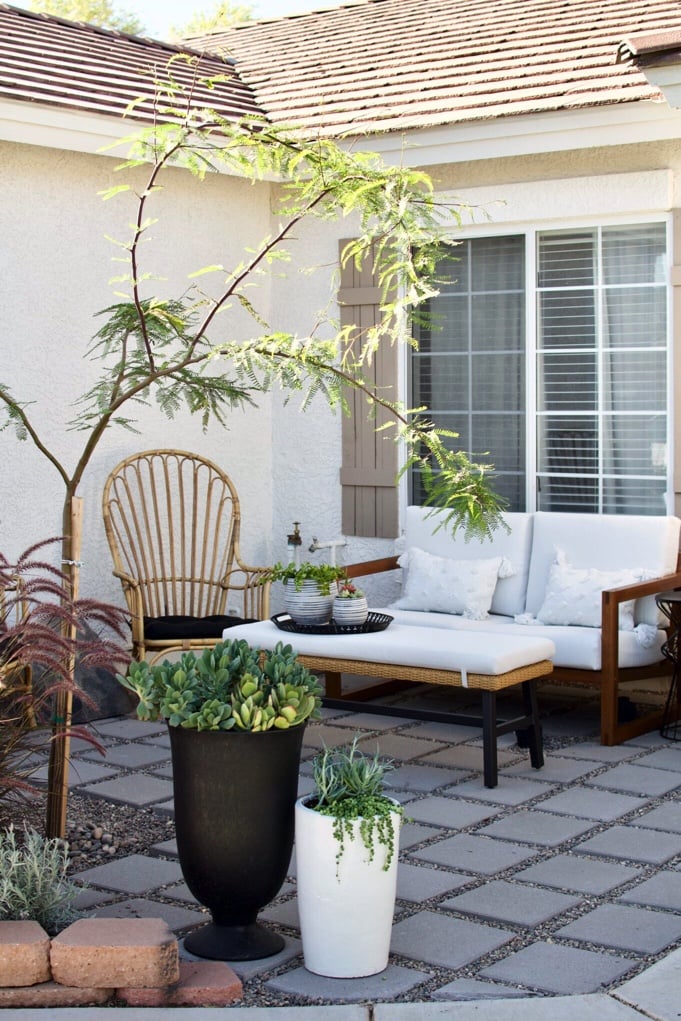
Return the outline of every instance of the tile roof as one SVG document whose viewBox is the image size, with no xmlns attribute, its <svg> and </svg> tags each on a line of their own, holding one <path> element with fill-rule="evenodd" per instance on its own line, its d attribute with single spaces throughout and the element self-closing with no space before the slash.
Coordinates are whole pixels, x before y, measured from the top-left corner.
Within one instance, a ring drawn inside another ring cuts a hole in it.
<svg viewBox="0 0 681 1021">
<path fill-rule="evenodd" d="M 143 95 L 151 97 L 135 110 L 134 117 L 149 119 L 153 112 L 153 84 L 155 79 L 163 77 L 169 58 L 188 51 L 166 43 L 105 30 L 88 24 L 74 23 L 0 4 L 0 97 L 73 109 L 86 112 L 120 116 L 132 101 Z M 211 106 L 227 117 L 236 118 L 250 112 L 259 112 L 250 90 L 234 72 L 233 62 L 220 57 L 204 55 L 200 60 L 204 75 L 229 75 L 229 80 L 211 90 L 197 86 L 194 97 L 198 106 Z M 176 61 L 171 72 L 179 80 L 189 84 L 193 77 L 193 70 L 186 62 Z"/>
<path fill-rule="evenodd" d="M 637 34 L 681 30 L 681 4 L 676 0 L 358 0 L 336 8 L 237 26 L 227 31 L 192 38 L 191 45 L 234 57 L 238 72 L 271 120 L 322 134 L 394 131 L 525 114 L 662 98 L 631 59 L 617 61 L 617 49 L 624 38 Z"/>
</svg>

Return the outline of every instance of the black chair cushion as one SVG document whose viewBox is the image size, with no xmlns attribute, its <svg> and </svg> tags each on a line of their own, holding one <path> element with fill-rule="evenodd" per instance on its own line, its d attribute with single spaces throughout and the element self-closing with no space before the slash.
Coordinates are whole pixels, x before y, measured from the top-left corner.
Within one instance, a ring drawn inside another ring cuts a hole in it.
<svg viewBox="0 0 681 1021">
<path fill-rule="evenodd" d="M 143 617 L 145 639 L 150 641 L 161 640 L 206 639 L 210 638 L 221 639 L 223 630 L 240 624 L 253 623 L 255 619 L 246 619 L 235 616 L 214 615 L 201 618 L 189 616 L 166 616 L 153 618 Z"/>
</svg>

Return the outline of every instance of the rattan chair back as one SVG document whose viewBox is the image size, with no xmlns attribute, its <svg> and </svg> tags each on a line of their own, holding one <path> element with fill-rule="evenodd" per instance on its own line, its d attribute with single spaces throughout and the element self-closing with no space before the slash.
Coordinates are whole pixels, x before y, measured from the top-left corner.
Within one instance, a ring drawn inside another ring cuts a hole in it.
<svg viewBox="0 0 681 1021">
<path fill-rule="evenodd" d="M 239 544 L 241 517 L 238 495 L 228 475 L 210 460 L 192 453 L 174 450 L 152 450 L 136 454 L 121 462 L 111 473 L 104 487 L 103 508 L 105 528 L 114 563 L 114 574 L 121 580 L 132 619 L 133 655 L 142 659 L 148 646 L 157 650 L 165 645 L 177 645 L 182 636 L 174 633 L 172 638 L 152 640 L 145 634 L 150 622 L 170 618 L 190 618 L 194 621 L 227 615 L 230 590 L 239 594 L 240 605 L 230 609 L 242 619 L 258 619 L 266 613 L 268 593 L 256 582 L 260 568 L 248 568 L 240 561 Z M 184 646 L 209 644 L 193 630 Z"/>
</svg>

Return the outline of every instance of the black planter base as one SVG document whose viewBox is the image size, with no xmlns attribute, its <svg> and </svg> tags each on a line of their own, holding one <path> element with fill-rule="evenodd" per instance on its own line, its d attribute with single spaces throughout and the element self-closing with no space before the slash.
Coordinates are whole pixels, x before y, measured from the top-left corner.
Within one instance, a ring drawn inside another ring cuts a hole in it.
<svg viewBox="0 0 681 1021">
<path fill-rule="evenodd" d="M 230 961 L 241 961 L 256 960 L 272 956 L 284 949 L 285 941 L 283 937 L 256 922 L 246 925 L 236 925 L 222 926 L 210 923 L 188 934 L 184 940 L 185 949 L 194 955 L 213 960 Z"/>
</svg>

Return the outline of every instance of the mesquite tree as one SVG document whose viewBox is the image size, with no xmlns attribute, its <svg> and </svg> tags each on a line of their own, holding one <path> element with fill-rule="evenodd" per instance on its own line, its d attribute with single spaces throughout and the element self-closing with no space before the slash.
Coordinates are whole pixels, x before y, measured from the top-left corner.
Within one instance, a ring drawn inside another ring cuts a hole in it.
<svg viewBox="0 0 681 1021">
<path fill-rule="evenodd" d="M 473 463 L 450 443 L 451 435 L 433 427 L 424 408 L 411 410 L 387 399 L 364 379 L 365 368 L 380 345 L 409 342 L 411 324 L 423 300 L 437 293 L 436 270 L 444 221 L 460 222 L 460 207 L 439 204 L 429 177 L 421 171 L 386 165 L 376 154 L 350 151 L 330 139 L 307 140 L 257 119 L 230 121 L 194 104 L 192 92 L 172 83 L 172 72 L 157 95 L 155 122 L 129 138 L 129 157 L 117 168 L 122 175 L 144 173 L 147 183 L 138 191 L 128 182 L 113 187 L 102 197 L 133 203 L 131 236 L 116 241 L 128 265 L 115 279 L 122 299 L 99 313 L 102 322 L 87 353 L 102 363 L 98 380 L 78 401 L 70 427 L 81 431 L 85 441 L 74 466 L 68 468 L 50 447 L 41 423 L 32 420 L 29 406 L 0 381 L 0 406 L 19 437 L 32 441 L 60 475 L 64 484 L 62 560 L 76 585 L 78 552 L 74 547 L 73 509 L 81 479 L 105 431 L 115 425 L 131 426 L 135 403 L 155 403 L 164 415 L 176 415 L 180 409 L 223 424 L 231 408 L 253 403 L 275 386 L 300 395 L 304 407 L 317 396 L 344 410 L 348 386 L 365 393 L 369 414 L 380 406 L 390 411 L 396 441 L 404 443 L 407 454 L 401 472 L 415 465 L 421 472 L 430 504 L 444 508 L 447 525 L 484 535 L 497 525 L 502 503 L 488 483 L 488 466 Z M 272 181 L 277 203 L 273 232 L 243 254 L 238 264 L 197 267 L 195 279 L 211 274 L 220 281 L 211 298 L 195 286 L 177 298 L 159 298 L 150 293 L 155 279 L 144 264 L 143 241 L 153 233 L 156 218 L 162 215 L 164 172 L 179 166 L 199 178 L 220 170 L 254 181 Z M 380 323 L 363 334 L 319 319 L 308 336 L 287 334 L 265 320 L 249 296 L 253 283 L 289 258 L 297 227 L 305 220 L 330 221 L 351 216 L 356 235 L 342 257 L 360 264 L 371 252 L 383 297 Z M 64 835 L 67 758 L 54 741 L 49 780 L 48 835 Z M 254 328 L 251 340 L 220 340 L 229 330 L 229 309 L 236 304 L 250 315 Z M 70 726 L 70 704 L 55 710 L 55 732 Z"/>
</svg>

